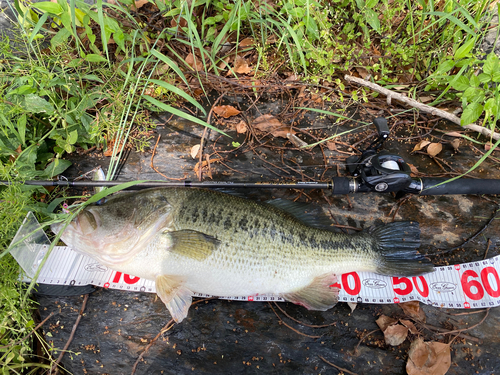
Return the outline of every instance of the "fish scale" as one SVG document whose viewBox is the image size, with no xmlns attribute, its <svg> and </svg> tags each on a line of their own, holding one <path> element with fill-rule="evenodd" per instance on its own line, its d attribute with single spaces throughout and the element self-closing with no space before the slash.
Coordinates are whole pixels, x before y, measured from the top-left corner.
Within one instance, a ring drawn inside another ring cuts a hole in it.
<svg viewBox="0 0 500 375">
<path fill-rule="evenodd" d="M 155 281 L 158 294 L 176 321 L 180 322 L 187 316 L 194 292 L 215 295 L 252 295 L 273 293 L 309 309 L 322 310 L 330 308 L 337 302 L 338 288 L 330 286 L 336 282 L 336 275 L 356 271 L 369 271 L 392 276 L 412 276 L 432 271 L 432 263 L 415 251 L 419 244 L 418 223 L 393 223 L 365 232 L 349 235 L 319 228 L 305 214 L 301 214 L 293 202 L 261 203 L 235 196 L 209 190 L 178 188 L 160 188 L 113 196 L 101 205 L 87 207 L 66 229 L 61 238 L 69 246 L 94 258 L 112 269 Z M 52 230 L 57 232 L 60 226 L 53 225 Z"/>
</svg>

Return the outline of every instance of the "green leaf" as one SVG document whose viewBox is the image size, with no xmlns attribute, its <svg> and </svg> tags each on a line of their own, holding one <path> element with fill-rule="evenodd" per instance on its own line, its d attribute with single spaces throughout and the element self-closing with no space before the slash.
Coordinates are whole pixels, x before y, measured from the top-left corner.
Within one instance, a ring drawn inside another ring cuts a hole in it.
<svg viewBox="0 0 500 375">
<path fill-rule="evenodd" d="M 470 39 L 457 49 L 454 55 L 454 59 L 457 60 L 464 58 L 465 58 L 472 49 L 474 46 L 476 39 L 474 38 L 470 38 Z"/>
<path fill-rule="evenodd" d="M 29 94 L 25 96 L 25 102 L 24 107 L 28 112 L 33 113 L 42 113 L 53 114 L 55 110 L 52 104 L 40 97 L 34 94 Z"/>
<path fill-rule="evenodd" d="M 17 128 L 20 140 L 24 146 L 25 144 L 26 125 L 27 119 L 26 114 L 24 113 L 18 118 L 17 123 Z"/>
<path fill-rule="evenodd" d="M 92 74 L 87 74 L 83 76 L 82 75 L 82 79 L 94 81 L 101 83 L 105 83 L 96 75 Z"/>
<path fill-rule="evenodd" d="M 86 61 L 93 62 L 105 62 L 107 61 L 106 58 L 103 57 L 99 55 L 95 54 L 89 54 L 84 57 L 84 58 Z"/>
<path fill-rule="evenodd" d="M 78 138 L 78 132 L 75 128 L 75 130 L 71 131 L 68 138 L 68 142 L 73 145 L 74 144 L 77 142 Z"/>
<path fill-rule="evenodd" d="M 68 39 L 71 35 L 71 32 L 65 28 L 61 28 L 56 34 L 55 36 L 51 38 L 50 42 L 52 47 L 56 48 L 61 45 L 66 43 Z"/>
<path fill-rule="evenodd" d="M 291 8 L 287 13 L 293 17 L 301 18 L 304 17 L 305 13 L 303 9 L 301 8 Z"/>
<path fill-rule="evenodd" d="M 491 78 L 489 74 L 481 73 L 478 76 L 480 83 L 486 83 L 491 81 Z"/>
<path fill-rule="evenodd" d="M 488 112 L 494 116 L 496 116 L 498 111 L 498 107 L 495 98 L 489 98 L 486 102 L 484 106 L 484 110 Z"/>
<path fill-rule="evenodd" d="M 39 2 L 33 4 L 33 7 L 37 8 L 43 11 L 43 12 L 47 12 L 52 14 L 59 15 L 63 13 L 63 8 L 59 4 L 51 2 Z"/>
<path fill-rule="evenodd" d="M 491 75 L 499 70 L 499 60 L 495 53 L 493 52 L 488 55 L 486 60 L 483 66 L 483 72 L 489 75 Z"/>
<path fill-rule="evenodd" d="M 498 70 L 494 72 L 493 71 L 492 77 L 492 81 L 495 82 L 500 82 L 500 69 Z"/>
<path fill-rule="evenodd" d="M 379 0 L 367 0 L 365 4 L 366 7 L 371 9 L 372 8 L 376 6 L 379 2 Z"/>
<path fill-rule="evenodd" d="M 153 79 L 149 79 L 148 82 L 151 82 L 168 90 L 182 97 L 188 101 L 202 111 L 205 116 L 206 112 L 204 108 L 193 98 L 185 92 L 182 90 L 170 84 L 160 80 Z"/>
<path fill-rule="evenodd" d="M 187 113 L 181 111 L 168 105 L 167 105 L 148 95 L 143 95 L 141 96 L 152 104 L 163 110 L 178 116 L 187 120 L 191 121 L 209 128 L 229 137 L 227 134 L 211 125 L 204 121 Z"/>
<path fill-rule="evenodd" d="M 451 86 L 456 90 L 460 91 L 464 91 L 471 86 L 468 78 L 462 75 L 463 76 L 455 77 L 456 76 L 449 77 Z"/>
<path fill-rule="evenodd" d="M 452 60 L 447 60 L 445 61 L 439 65 L 435 73 L 435 74 L 440 73 L 445 73 L 449 71 L 455 66 L 455 62 Z"/>
<path fill-rule="evenodd" d="M 379 33 L 380 33 L 380 22 L 377 13 L 371 9 L 366 9 L 365 12 L 365 18 L 368 23 L 373 29 Z"/>
<path fill-rule="evenodd" d="M 483 107 L 480 103 L 476 102 L 470 104 L 465 108 L 461 117 L 461 125 L 464 126 L 473 123 L 479 118 L 483 111 Z"/>
<path fill-rule="evenodd" d="M 68 167 L 72 165 L 70 161 L 62 159 L 56 159 L 48 165 L 45 169 L 43 173 L 43 175 L 47 178 L 51 178 L 60 174 L 64 172 Z"/>
<path fill-rule="evenodd" d="M 477 76 L 473 74 L 470 78 L 469 81 L 471 86 L 474 87 L 478 87 L 480 85 L 480 81 L 478 77 Z"/>
<path fill-rule="evenodd" d="M 307 30 L 308 35 L 314 39 L 319 39 L 319 34 L 318 27 L 315 21 L 312 16 L 309 16 L 305 18 L 305 23 Z"/>
</svg>

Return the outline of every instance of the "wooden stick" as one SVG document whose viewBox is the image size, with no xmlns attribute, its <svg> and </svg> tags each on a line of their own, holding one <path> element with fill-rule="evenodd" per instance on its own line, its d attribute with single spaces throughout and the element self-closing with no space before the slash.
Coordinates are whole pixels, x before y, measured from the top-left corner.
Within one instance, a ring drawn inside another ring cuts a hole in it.
<svg viewBox="0 0 500 375">
<path fill-rule="evenodd" d="M 388 105 L 391 105 L 392 97 L 393 98 L 419 110 L 440 117 L 457 124 L 461 126 L 460 118 L 452 113 L 429 106 L 419 102 L 404 95 L 382 87 L 380 85 L 367 81 L 363 79 L 348 75 L 344 75 L 345 81 L 357 83 L 359 85 L 367 87 L 374 91 L 375 91 L 386 96 Z M 490 137 L 498 141 L 500 138 L 500 134 L 492 131 L 482 126 L 474 124 L 470 124 L 462 127 L 464 128 L 478 132 L 487 137 Z"/>
</svg>

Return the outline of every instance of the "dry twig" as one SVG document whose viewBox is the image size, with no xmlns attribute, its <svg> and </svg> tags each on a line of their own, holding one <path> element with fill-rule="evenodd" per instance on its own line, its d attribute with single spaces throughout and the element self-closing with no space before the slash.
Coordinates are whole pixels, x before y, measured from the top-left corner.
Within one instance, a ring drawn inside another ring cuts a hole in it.
<svg viewBox="0 0 500 375">
<path fill-rule="evenodd" d="M 59 371 L 59 367 L 58 367 L 73 338 L 80 321 L 83 315 L 85 308 L 87 302 L 89 297 L 89 294 L 85 294 L 81 309 L 77 318 L 74 324 L 68 340 L 62 350 L 58 358 L 51 368 L 50 373 L 51 374 L 57 375 Z"/>
<path fill-rule="evenodd" d="M 386 96 L 388 105 L 390 105 L 393 98 L 417 109 L 445 119 L 459 125 L 462 125 L 459 117 L 449 112 L 426 105 L 399 93 L 387 89 L 377 84 L 367 81 L 363 79 L 348 75 L 344 75 L 345 81 L 357 83 L 359 85 L 367 87 Z M 478 132 L 487 137 L 490 137 L 496 140 L 500 140 L 500 134 L 492 131 L 484 127 L 475 124 L 464 125 L 464 128 Z"/>
</svg>

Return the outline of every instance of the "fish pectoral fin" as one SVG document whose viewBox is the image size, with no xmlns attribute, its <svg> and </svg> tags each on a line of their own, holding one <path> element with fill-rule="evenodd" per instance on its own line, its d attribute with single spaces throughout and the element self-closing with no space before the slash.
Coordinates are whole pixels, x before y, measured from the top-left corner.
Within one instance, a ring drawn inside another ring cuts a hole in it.
<svg viewBox="0 0 500 375">
<path fill-rule="evenodd" d="M 282 297 L 286 300 L 290 302 L 304 306 L 309 310 L 314 310 L 325 311 L 331 308 L 338 302 L 339 288 L 337 287 L 332 287 L 331 285 L 336 283 L 337 279 L 336 275 L 329 273 L 317 277 L 307 286 L 299 290 L 293 292 L 282 294 Z"/>
<path fill-rule="evenodd" d="M 176 231 L 164 232 L 163 234 L 170 237 L 171 243 L 170 251 L 186 257 L 201 261 L 207 258 L 220 244 L 221 241 L 209 235 L 193 230 L 180 230 Z"/>
<path fill-rule="evenodd" d="M 179 277 L 164 275 L 156 276 L 156 290 L 159 297 L 163 301 L 175 322 L 180 323 L 187 315 L 192 302 L 192 292 L 183 285 L 183 281 Z"/>
</svg>

